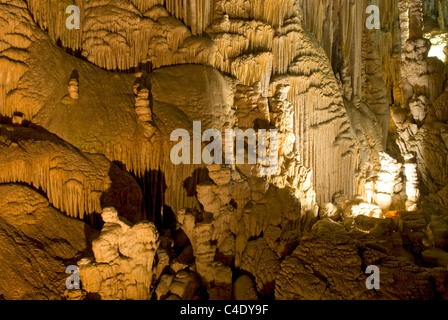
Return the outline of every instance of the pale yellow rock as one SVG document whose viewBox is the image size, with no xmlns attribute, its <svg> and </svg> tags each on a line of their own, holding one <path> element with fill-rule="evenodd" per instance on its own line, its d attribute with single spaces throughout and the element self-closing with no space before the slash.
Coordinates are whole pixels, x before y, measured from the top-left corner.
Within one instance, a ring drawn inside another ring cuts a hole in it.
<svg viewBox="0 0 448 320">
<path fill-rule="evenodd" d="M 79 85 L 77 79 L 71 79 L 69 82 L 68 86 L 68 90 L 70 98 L 75 100 L 79 98 Z"/>
<path fill-rule="evenodd" d="M 334 221 L 330 218 L 325 218 L 322 220 L 320 220 L 314 224 L 312 228 L 312 232 L 318 235 L 320 235 L 342 233 L 342 234 L 347 232 L 342 224 L 339 223 Z"/>
<path fill-rule="evenodd" d="M 391 208 L 392 202 L 392 197 L 394 194 L 394 186 L 396 185 L 400 172 L 402 165 L 400 164 L 394 159 L 385 152 L 381 152 L 379 155 L 381 168 L 377 175 L 377 179 L 375 183 L 375 190 L 373 194 L 373 199 L 375 203 L 380 207 L 383 212 L 387 212 Z"/>
<path fill-rule="evenodd" d="M 362 199 L 357 198 L 350 201 L 345 202 L 345 208 L 343 212 L 344 219 L 346 219 L 360 215 L 364 215 L 370 217 L 381 218 L 384 216 L 382 211 L 380 207 L 376 205 L 363 202 Z"/>
<path fill-rule="evenodd" d="M 115 259 L 119 257 L 118 246 L 118 240 L 123 232 L 121 226 L 118 224 L 106 223 L 103 228 L 101 233 L 99 237 L 95 239 L 92 243 L 92 249 L 94 253 L 96 262 L 101 263 L 108 263 Z"/>
<path fill-rule="evenodd" d="M 178 260 L 173 260 L 170 265 L 170 269 L 175 273 L 176 273 L 187 268 L 190 265 L 177 261 Z"/>
<path fill-rule="evenodd" d="M 320 206 L 319 214 L 320 218 L 330 218 L 333 220 L 338 220 L 340 217 L 340 211 L 338 207 L 332 203 L 325 203 Z"/>
<path fill-rule="evenodd" d="M 204 210 L 211 213 L 218 214 L 221 203 L 220 199 L 217 195 L 213 193 L 213 185 L 209 183 L 206 183 L 198 185 L 197 186 L 196 188 L 198 201 L 204 206 Z"/>
<path fill-rule="evenodd" d="M 131 226 L 121 220 L 114 208 L 104 208 L 103 213 L 104 226 L 99 236 L 92 244 L 95 257 L 94 261 L 82 259 L 78 265 L 83 288 L 88 292 L 99 294 L 102 299 L 107 300 L 124 299 L 141 300 L 150 299 L 150 287 L 152 283 L 153 262 L 159 243 L 158 232 L 153 223 L 142 221 Z"/>
<path fill-rule="evenodd" d="M 370 300 L 383 299 L 402 299 L 407 296 L 415 298 L 425 296 L 426 289 L 432 291 L 433 281 L 443 281 L 446 275 L 434 272 L 429 272 L 426 268 L 418 267 L 402 257 L 396 257 L 392 251 L 385 246 L 379 250 L 368 245 L 371 240 L 362 237 L 362 235 L 350 234 L 328 234 L 324 237 L 315 237 L 304 240 L 296 250 L 281 263 L 275 282 L 275 298 L 283 300 L 310 299 L 366 299 Z M 363 265 L 372 265 L 377 265 L 380 269 L 381 288 L 379 292 L 375 292 L 366 288 L 365 282 L 367 278 Z M 442 284 L 439 291 L 442 295 L 444 289 Z M 359 249 L 364 247 L 361 255 Z"/>
</svg>

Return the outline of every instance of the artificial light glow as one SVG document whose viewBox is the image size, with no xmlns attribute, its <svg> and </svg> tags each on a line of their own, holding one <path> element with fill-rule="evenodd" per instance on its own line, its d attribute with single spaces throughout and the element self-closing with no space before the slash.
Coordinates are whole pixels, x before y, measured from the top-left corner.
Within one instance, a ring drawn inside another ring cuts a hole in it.
<svg viewBox="0 0 448 320">
<path fill-rule="evenodd" d="M 439 35 L 432 36 L 427 34 L 427 38 L 430 39 L 431 43 L 431 48 L 428 54 L 428 57 L 436 57 L 441 60 L 445 62 L 446 58 L 444 51 L 444 47 L 448 45 L 446 34 L 441 34 Z"/>
<path fill-rule="evenodd" d="M 445 55 L 443 51 L 443 46 L 433 45 L 435 44 L 433 44 L 429 52 L 428 57 L 436 57 L 442 61 L 445 61 Z"/>
</svg>

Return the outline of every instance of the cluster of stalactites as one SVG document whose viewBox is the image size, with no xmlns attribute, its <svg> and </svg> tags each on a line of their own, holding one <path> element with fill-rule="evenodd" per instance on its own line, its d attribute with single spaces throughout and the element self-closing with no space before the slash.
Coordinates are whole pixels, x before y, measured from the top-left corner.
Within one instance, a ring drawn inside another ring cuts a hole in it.
<svg viewBox="0 0 448 320">
<path fill-rule="evenodd" d="M 347 194 L 356 189 L 353 182 L 357 156 L 353 150 L 353 138 L 350 134 L 348 118 L 343 109 L 343 103 L 338 91 L 331 66 L 325 53 L 302 26 L 300 5 L 303 9 L 305 22 L 311 21 L 309 11 L 312 4 L 290 0 L 270 0 L 238 1 L 232 0 L 198 1 L 183 0 L 169 1 L 158 0 L 148 1 L 135 0 L 115 2 L 94 0 L 87 3 L 76 2 L 81 12 L 81 29 L 69 31 L 63 26 L 60 32 L 81 33 L 81 43 L 66 45 L 74 49 L 81 49 L 88 60 L 103 68 L 125 70 L 135 67 L 141 62 L 151 62 L 152 68 L 159 68 L 164 66 L 191 63 L 210 65 L 237 78 L 243 84 L 251 86 L 256 82 L 260 83 L 263 96 L 273 96 L 272 83 L 287 82 L 291 87 L 288 97 L 294 108 L 296 125 L 294 134 L 298 137 L 296 144 L 304 165 L 313 169 L 314 183 L 321 184 L 330 176 L 329 186 L 318 186 L 325 194 L 320 195 L 328 201 L 335 190 L 344 190 Z M 152 166 L 150 159 L 160 156 L 151 151 L 153 146 L 146 146 L 137 150 L 134 146 L 109 146 L 108 159 L 120 160 L 135 172 L 143 173 Z M 66 37 L 52 34 L 67 16 L 64 10 L 50 29 L 46 21 L 51 20 L 47 12 L 51 10 L 37 0 L 29 0 L 29 6 L 35 20 L 56 39 Z M 348 44 L 349 58 L 360 59 L 361 41 L 353 41 Z M 364 13 L 358 14 L 361 6 L 356 5 L 356 26 L 360 26 Z M 148 117 L 148 109 L 139 107 L 140 116 Z M 205 29 L 210 37 L 191 36 L 201 34 Z M 110 18 L 118 13 L 124 18 L 116 20 Z M 343 11 L 340 18 L 349 17 L 349 12 Z M 147 93 L 141 90 L 136 97 L 143 97 Z M 344 34 L 351 34 L 351 30 L 345 29 Z M 338 174 L 330 175 L 334 170 Z"/>
<path fill-rule="evenodd" d="M 47 31 L 50 36 L 56 41 L 60 41 L 61 45 L 72 49 L 73 50 L 78 50 L 81 48 L 82 36 L 82 29 L 68 29 L 66 26 L 66 21 L 70 14 L 65 13 L 68 6 L 75 5 L 80 9 L 81 17 L 81 20 L 84 7 L 84 0 L 71 0 L 51 1 L 31 0 L 27 0 L 28 8 L 31 14 L 38 26 Z"/>
<path fill-rule="evenodd" d="M 34 38 L 32 30 L 26 27 L 26 23 L 31 21 L 31 17 L 24 15 L 24 4 L 19 2 L 14 4 L 0 2 L 0 10 L 1 14 L 0 25 L 0 33 L 1 37 L 0 46 L 0 113 L 5 116 L 13 117 L 14 113 L 14 106 L 20 103 L 20 99 L 14 92 L 18 85 L 21 78 L 27 70 L 27 66 L 23 61 L 29 57 L 27 49 L 31 44 Z M 25 115 L 29 118 L 32 112 L 31 110 L 24 110 Z"/>
<path fill-rule="evenodd" d="M 101 211 L 101 194 L 109 189 L 111 182 L 107 172 L 109 162 L 102 156 L 80 154 L 75 150 L 65 146 L 47 141 L 35 141 L 25 140 L 12 142 L 22 135 L 29 134 L 27 130 L 19 130 L 12 127 L 0 127 L 0 154 L 1 158 L 0 165 L 0 183 L 26 183 L 39 189 L 46 193 L 50 203 L 56 208 L 64 212 L 69 216 L 82 219 L 84 215 Z"/>
</svg>

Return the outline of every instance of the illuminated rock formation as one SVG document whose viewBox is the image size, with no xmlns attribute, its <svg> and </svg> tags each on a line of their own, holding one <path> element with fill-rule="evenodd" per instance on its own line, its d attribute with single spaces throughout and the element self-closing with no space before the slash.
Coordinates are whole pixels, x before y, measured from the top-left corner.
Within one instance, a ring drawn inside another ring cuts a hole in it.
<svg viewBox="0 0 448 320">
<path fill-rule="evenodd" d="M 211 299 L 227 299 L 231 298 L 232 280 L 232 271 L 228 263 L 234 260 L 234 265 L 253 274 L 256 278 L 257 288 L 264 296 L 273 296 L 272 265 L 262 270 L 259 266 L 268 263 L 262 259 L 272 260 L 278 264 L 278 259 L 287 254 L 299 242 L 301 231 L 308 228 L 317 215 L 317 210 L 314 200 L 315 194 L 311 186 L 310 177 L 306 169 L 300 178 L 301 166 L 293 149 L 294 137 L 292 130 L 293 113 L 287 95 L 290 87 L 279 84 L 275 94 L 271 101 L 260 98 L 261 90 L 259 83 L 252 87 L 240 86 L 235 96 L 237 124 L 245 129 L 257 126 L 264 128 L 278 128 L 278 164 L 267 178 L 261 174 L 263 166 L 247 164 L 225 165 L 214 164 L 207 166 L 209 178 L 213 180 L 196 185 L 197 198 L 203 210 L 182 209 L 178 213 L 177 219 L 193 245 L 196 269 L 201 276 Z M 260 247 L 247 240 L 264 235 L 258 243 L 263 243 Z"/>
<path fill-rule="evenodd" d="M 168 12 L 173 13 L 185 21 L 190 21 L 189 15 L 198 10 L 191 18 L 213 13 L 214 9 L 206 6 L 189 7 L 187 16 L 176 9 L 177 4 L 166 4 L 167 12 L 162 7 L 149 11 L 149 5 L 137 7 L 147 10 L 141 19 L 142 12 L 125 1 L 115 1 L 106 9 L 93 2 L 79 4 L 82 28 L 71 33 L 69 29 L 57 27 L 64 25 L 63 14 L 52 16 L 51 11 L 38 1 L 30 1 L 29 8 L 40 27 L 47 28 L 53 40 L 61 39 L 63 45 L 73 50 L 82 50 L 82 54 L 90 61 L 99 66 L 108 69 L 128 70 L 138 66 L 140 62 L 156 68 L 163 66 L 190 63 L 206 64 L 231 74 L 245 85 L 251 86 L 259 81 L 262 95 L 266 98 L 271 89 L 274 95 L 278 83 L 289 82 L 291 86 L 288 97 L 292 104 L 296 120 L 304 121 L 299 132 L 299 126 L 295 126 L 296 146 L 304 165 L 313 169 L 312 183 L 319 185 L 318 199 L 330 200 L 334 192 L 342 190 L 350 195 L 356 189 L 350 179 L 342 179 L 348 170 L 354 178 L 355 162 L 350 152 L 355 142 L 349 131 L 349 124 L 330 65 L 326 62 L 324 68 L 319 65 L 328 58 L 301 25 L 298 8 L 290 1 L 283 3 L 289 7 L 279 9 L 278 4 L 259 1 L 242 11 L 229 2 L 217 1 L 215 5 L 217 17 L 210 25 L 211 40 L 189 36 L 190 32 L 182 23 L 170 16 Z M 101 152 L 110 159 L 123 162 L 129 169 L 142 173 L 155 163 L 153 148 L 145 139 L 155 130 L 144 122 L 134 125 L 135 111 L 141 119 L 146 111 L 140 108 L 128 111 L 122 104 L 129 104 L 129 92 L 114 92 L 114 96 L 107 96 L 102 92 L 93 92 L 88 88 L 95 88 L 94 83 L 111 81 L 107 74 L 99 70 L 86 71 L 93 68 L 69 57 L 62 57 L 63 64 L 58 62 L 59 72 L 54 75 L 55 69 L 40 70 L 44 62 L 34 58 L 28 63 L 29 78 L 60 79 L 56 82 L 65 82 L 71 70 L 78 70 L 82 94 L 76 105 L 91 104 L 92 96 L 98 96 L 97 104 L 117 107 L 116 116 L 123 115 L 122 128 L 128 128 L 126 136 L 117 137 L 103 128 L 98 128 L 94 145 L 75 128 L 69 131 L 55 126 L 55 117 L 60 119 L 74 112 L 75 105 L 70 103 L 68 109 L 54 114 L 47 105 L 33 121 L 58 134 L 82 150 Z M 237 53 L 225 53 L 228 47 L 212 41 L 217 36 L 231 33 L 239 34 L 242 40 L 248 43 Z M 56 97 L 42 97 L 29 106 L 13 107 L 8 101 L 3 108 L 5 114 L 21 111 L 29 120 L 39 111 L 44 99 L 59 101 Z M 333 144 L 332 151 L 318 149 L 312 152 L 308 141 L 318 142 L 323 137 L 314 129 L 325 131 L 329 141 L 322 144 Z M 121 75 L 105 86 L 130 88 L 128 81 L 132 81 L 132 77 Z M 329 185 L 323 188 L 328 173 L 335 170 L 341 175 Z M 45 82 L 45 86 L 55 89 L 38 90 L 40 95 L 58 91 L 58 84 Z M 308 51 L 311 47 L 314 53 L 309 53 L 294 45 L 290 47 L 289 43 L 307 42 Z M 301 116 L 312 114 L 306 109 L 312 106 L 321 116 L 312 120 Z M 112 17 L 117 11 L 127 18 L 120 20 L 120 25 L 114 25 Z M 46 43 L 39 50 L 51 56 L 57 55 Z M 329 165 L 322 163 L 326 153 L 336 155 Z M 132 140 L 134 145 L 138 143 L 139 154 L 130 154 L 134 149 L 126 140 Z M 322 81 L 329 88 L 322 91 L 317 83 Z M 323 92 L 334 92 L 334 98 L 324 97 Z M 339 166 L 337 158 L 343 156 L 346 164 Z M 27 99 L 18 92 L 14 92 L 15 99 Z M 255 19 L 253 23 L 241 21 L 247 16 Z M 311 72 L 315 73 L 308 85 L 304 84 Z M 31 32 L 26 28 L 35 27 L 26 22 L 23 33 Z M 135 130 L 140 126 L 144 134 L 140 137 Z M 325 128 L 334 121 L 331 133 Z M 261 51 L 259 53 L 245 53 L 248 49 Z M 274 28 L 278 29 L 279 35 L 274 37 Z M 104 33 L 98 38 L 96 29 Z M 202 27 L 192 33 L 202 33 Z M 22 19 L 29 19 L 24 11 Z M 333 110 L 325 115 L 324 110 Z M 266 4 L 269 10 L 262 10 Z M 313 86 L 309 93 L 307 86 Z M 93 120 L 81 119 L 87 123 Z M 157 12 L 156 18 L 150 15 Z M 112 110 L 104 119 L 111 116 Z M 331 168 L 332 164 L 340 167 Z M 271 79 L 271 74 L 277 77 Z"/>
<path fill-rule="evenodd" d="M 48 277 L 64 264 L 53 262 L 59 258 L 77 260 L 81 271 L 82 290 L 63 295 L 67 298 L 140 299 L 371 299 L 446 298 L 446 270 L 448 187 L 448 143 L 447 78 L 448 0 L 94 0 L 0 0 L 0 187 L 7 194 L 0 206 L 29 213 L 34 206 L 39 214 L 58 216 L 49 220 L 49 229 L 56 220 L 68 228 L 73 221 L 60 218 L 59 212 L 84 221 L 102 232 L 92 241 L 81 234 L 79 238 L 92 243 L 93 256 L 84 250 L 67 230 L 67 243 L 53 252 L 38 245 L 40 253 L 18 249 L 21 264 L 29 254 L 46 266 L 41 273 Z M 198 123 L 200 136 L 212 128 L 221 135 L 225 156 L 213 155 L 214 163 L 205 162 L 202 151 L 209 141 L 195 136 Z M 26 289 L 9 294 L 5 298 L 62 296 L 62 289 L 52 286 L 35 296 L 36 284 L 15 277 L 13 283 Z M 385 270 L 382 292 L 365 291 L 365 266 L 374 264 Z M 174 164 L 171 151 L 179 142 L 171 137 L 176 129 L 189 134 L 191 149 L 180 149 L 189 163 Z M 26 235 L 29 229 L 16 221 L 0 222 L 0 232 L 14 228 Z M 244 143 L 225 133 L 239 129 L 249 133 Z M 251 131 L 257 136 L 256 159 L 251 164 Z M 13 252 L 16 248 L 8 235 L 1 238 Z M 246 162 L 227 161 L 228 151 Z M 79 21 L 79 29 L 67 26 L 68 18 Z M 379 8 L 379 17 L 372 17 L 366 8 Z M 1 256 L 0 263 L 9 269 L 1 281 L 13 273 Z M 35 248 L 36 242 L 28 241 L 26 247 Z M 65 238 L 62 229 L 54 239 Z M 40 239 L 34 229 L 30 239 Z M 82 224 L 73 222 L 76 233 Z M 15 190 L 24 199 L 12 197 Z"/>
<path fill-rule="evenodd" d="M 126 299 L 141 300 L 148 299 L 150 295 L 150 286 L 152 282 L 152 272 L 154 257 L 159 244 L 158 233 L 153 223 L 142 221 L 132 226 L 126 222 L 121 220 L 115 208 L 105 208 L 102 213 L 102 218 L 105 223 L 99 236 L 92 243 L 92 248 L 94 255 L 94 259 L 84 258 L 78 262 L 83 289 L 88 292 L 99 294 L 102 299 Z"/>
<path fill-rule="evenodd" d="M 72 146 L 53 135 L 37 129 L 0 125 L 0 169 L 0 183 L 8 183 L 23 182 L 38 188 L 45 192 L 51 204 L 71 217 L 78 217 L 83 219 L 84 215 L 100 211 L 102 203 L 116 204 L 129 216 L 137 215 L 137 209 L 142 200 L 141 190 L 128 174 L 118 169 L 103 156 L 91 154 L 84 154 Z M 119 190 L 115 187 L 123 183 Z"/>
<path fill-rule="evenodd" d="M 380 153 L 380 162 L 381 168 L 377 175 L 377 179 L 375 183 L 375 191 L 374 200 L 376 204 L 380 207 L 383 212 L 386 212 L 390 210 L 392 205 L 392 201 L 395 191 L 401 191 L 402 186 L 397 188 L 397 184 L 401 183 L 398 181 L 400 177 L 402 164 L 400 164 L 394 159 L 385 153 Z M 407 181 L 409 184 L 410 179 L 407 175 Z M 394 208 L 397 209 L 405 209 L 403 208 Z M 409 199 L 409 192 L 407 195 Z"/>
</svg>

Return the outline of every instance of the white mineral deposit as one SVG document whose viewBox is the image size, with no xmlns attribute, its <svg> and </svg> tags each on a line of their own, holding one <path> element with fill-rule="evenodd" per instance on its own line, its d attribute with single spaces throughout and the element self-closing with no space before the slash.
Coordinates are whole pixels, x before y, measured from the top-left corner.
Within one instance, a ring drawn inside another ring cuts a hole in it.
<svg viewBox="0 0 448 320">
<path fill-rule="evenodd" d="M 398 300 L 421 299 L 448 300 L 448 65 L 448 0 L 0 0 L 0 299 L 139 300 Z M 217 315 L 218 309 L 184 304 L 184 314 Z M 69 281 L 66 270 L 74 270 Z"/>
</svg>

